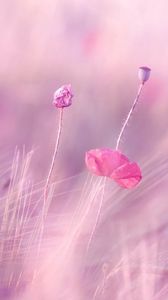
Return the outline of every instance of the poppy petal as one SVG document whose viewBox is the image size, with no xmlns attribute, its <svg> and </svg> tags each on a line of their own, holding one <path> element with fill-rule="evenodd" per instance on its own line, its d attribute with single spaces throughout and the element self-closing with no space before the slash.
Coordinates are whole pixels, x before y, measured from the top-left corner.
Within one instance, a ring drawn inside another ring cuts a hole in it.
<svg viewBox="0 0 168 300">
<path fill-rule="evenodd" d="M 99 176 L 107 176 L 109 177 L 114 171 L 114 170 L 123 165 L 129 162 L 128 158 L 124 155 L 118 151 L 106 148 L 104 149 L 93 149 L 87 152 L 86 151 L 85 161 L 88 169 L 95 174 Z"/>
<path fill-rule="evenodd" d="M 141 171 L 138 165 L 134 162 L 132 163 L 130 162 L 126 164 L 117 169 L 112 173 L 110 177 L 114 180 L 121 186 L 128 189 L 131 188 L 135 187 L 140 181 L 142 178 Z"/>
</svg>

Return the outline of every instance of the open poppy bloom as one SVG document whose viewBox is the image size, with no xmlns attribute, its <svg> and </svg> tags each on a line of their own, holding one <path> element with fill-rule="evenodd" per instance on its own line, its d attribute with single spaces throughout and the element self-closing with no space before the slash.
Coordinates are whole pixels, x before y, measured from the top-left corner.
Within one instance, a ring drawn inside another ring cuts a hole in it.
<svg viewBox="0 0 168 300">
<path fill-rule="evenodd" d="M 85 160 L 87 168 L 93 173 L 99 176 L 104 176 L 108 177 L 112 179 L 124 188 L 128 188 L 127 189 L 135 187 L 140 181 L 142 177 L 140 168 L 139 167 L 135 162 L 130 162 L 128 158 L 119 151 L 110 149 L 108 148 L 104 148 L 106 149 L 93 149 L 86 152 Z"/>
</svg>

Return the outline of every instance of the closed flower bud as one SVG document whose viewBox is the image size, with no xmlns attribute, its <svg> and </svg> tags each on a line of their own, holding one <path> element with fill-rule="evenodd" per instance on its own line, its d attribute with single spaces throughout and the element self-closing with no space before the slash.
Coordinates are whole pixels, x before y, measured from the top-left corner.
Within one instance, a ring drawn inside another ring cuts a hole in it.
<svg viewBox="0 0 168 300">
<path fill-rule="evenodd" d="M 150 68 L 143 66 L 139 68 L 138 76 L 141 83 L 143 84 L 149 79 L 151 70 Z"/>
<path fill-rule="evenodd" d="M 70 84 L 68 85 L 64 85 L 57 90 L 55 91 L 54 96 L 53 105 L 54 105 L 58 108 L 62 108 L 70 106 L 72 103 L 72 99 L 73 95 L 71 90 L 71 86 Z"/>
</svg>

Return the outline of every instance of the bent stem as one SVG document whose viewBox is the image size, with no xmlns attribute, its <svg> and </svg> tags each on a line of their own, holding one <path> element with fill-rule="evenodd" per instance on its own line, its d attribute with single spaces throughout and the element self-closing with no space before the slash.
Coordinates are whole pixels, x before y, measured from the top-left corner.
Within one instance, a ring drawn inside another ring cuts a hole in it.
<svg viewBox="0 0 168 300">
<path fill-rule="evenodd" d="M 60 140 L 62 130 L 63 116 L 63 108 L 60 109 L 59 121 L 58 130 L 55 146 L 53 155 L 52 160 L 48 174 L 45 187 L 44 190 L 44 201 L 45 203 L 47 199 L 49 186 L 51 178 L 55 163 L 56 159 L 56 158 L 58 151 Z"/>
<path fill-rule="evenodd" d="M 116 145 L 116 150 L 120 149 L 119 148 L 120 143 L 124 132 L 127 125 L 129 121 L 139 100 L 139 98 L 141 94 L 144 83 L 141 83 L 138 90 L 136 97 L 130 110 L 124 123 L 119 134 Z"/>
<path fill-rule="evenodd" d="M 61 134 L 62 130 L 63 114 L 63 108 L 61 108 L 60 111 L 59 118 L 59 122 L 57 136 L 54 151 L 50 167 L 46 181 L 46 183 L 44 189 L 44 195 L 42 209 L 41 215 L 39 217 L 38 231 L 39 236 L 38 240 L 37 255 L 37 260 L 38 260 L 40 253 L 44 228 L 44 223 L 47 213 L 48 205 L 46 210 L 46 207 L 48 195 L 48 192 L 51 178 L 55 163 L 58 151 Z M 37 276 L 37 269 L 34 270 L 33 281 L 34 281 Z"/>
</svg>

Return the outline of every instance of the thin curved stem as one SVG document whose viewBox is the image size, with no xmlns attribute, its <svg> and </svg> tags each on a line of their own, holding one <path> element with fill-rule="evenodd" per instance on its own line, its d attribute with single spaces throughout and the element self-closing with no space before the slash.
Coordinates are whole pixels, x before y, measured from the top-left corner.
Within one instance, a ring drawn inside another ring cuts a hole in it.
<svg viewBox="0 0 168 300">
<path fill-rule="evenodd" d="M 48 195 L 47 195 L 50 182 L 51 178 L 55 163 L 56 159 L 56 158 L 58 151 L 60 140 L 62 130 L 63 116 L 63 108 L 60 109 L 59 122 L 57 136 L 55 146 L 53 155 L 52 160 L 48 174 L 45 187 L 44 190 L 44 196 L 46 202 L 46 200 Z"/>
<path fill-rule="evenodd" d="M 130 110 L 124 123 L 119 134 L 116 145 L 116 150 L 118 150 L 119 146 L 120 143 L 124 132 L 127 125 L 129 121 L 129 119 L 130 119 L 137 104 L 140 96 L 141 94 L 141 93 L 144 83 L 141 83 L 138 90 L 136 97 Z"/>
<path fill-rule="evenodd" d="M 48 205 L 47 205 L 48 191 L 50 182 L 52 175 L 53 170 L 55 165 L 56 158 L 58 151 L 61 134 L 62 130 L 63 116 L 63 108 L 61 108 L 60 111 L 59 118 L 59 122 L 57 135 L 56 140 L 54 151 L 50 167 L 46 181 L 46 183 L 44 189 L 44 195 L 42 207 L 42 211 L 38 221 L 37 222 L 37 230 L 36 234 L 39 234 L 38 239 L 37 255 L 36 259 L 38 260 L 40 253 L 44 229 L 44 223 L 47 213 Z M 33 279 L 34 281 L 38 274 L 36 267 L 34 270 L 34 271 Z M 47 207 L 47 210 L 46 208 Z"/>
</svg>

